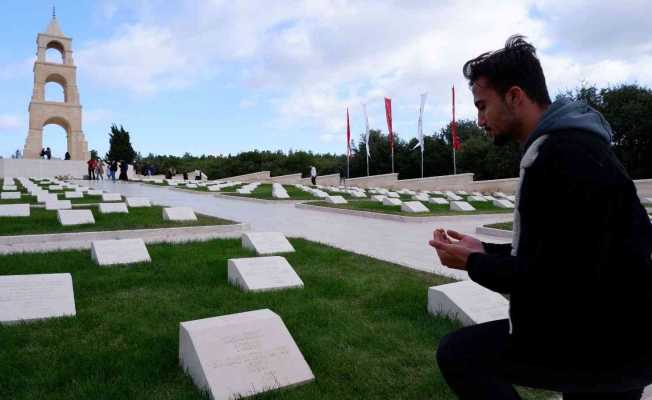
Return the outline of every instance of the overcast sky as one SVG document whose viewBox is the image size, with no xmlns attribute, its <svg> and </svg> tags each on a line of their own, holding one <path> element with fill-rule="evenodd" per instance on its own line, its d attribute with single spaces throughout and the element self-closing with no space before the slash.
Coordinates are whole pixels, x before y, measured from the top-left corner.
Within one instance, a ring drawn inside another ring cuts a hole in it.
<svg viewBox="0 0 652 400">
<path fill-rule="evenodd" d="M 537 46 L 552 96 L 585 83 L 602 86 L 633 82 L 652 87 L 652 25 L 649 21 L 650 1 L 548 1 L 460 1 L 404 0 L 396 1 L 170 0 L 110 0 L 103 1 L 57 0 L 57 17 L 64 34 L 72 38 L 86 136 L 91 148 L 106 152 L 110 123 L 122 124 L 130 132 L 137 152 L 165 154 L 224 154 L 253 149 L 302 149 L 320 152 L 345 152 L 345 108 L 350 107 L 353 138 L 358 138 L 364 127 L 360 103 L 367 103 L 372 128 L 387 130 L 382 98 L 393 98 L 394 130 L 406 140 L 416 135 L 419 94 L 429 93 L 423 128 L 430 134 L 450 121 L 450 87 L 457 86 L 457 118 L 475 118 L 469 90 L 460 72 L 464 62 L 482 52 L 502 47 L 509 34 L 522 33 Z M 4 40 L 0 55 L 0 154 L 6 156 L 24 146 L 28 118 L 27 109 L 32 91 L 36 34 L 44 31 L 51 17 L 51 0 L 2 1 L 0 17 Z M 64 130 L 51 124 L 45 128 L 44 144 L 53 147 L 55 155 L 65 152 Z M 49 100 L 62 97 L 56 85 L 46 87 Z"/>
</svg>

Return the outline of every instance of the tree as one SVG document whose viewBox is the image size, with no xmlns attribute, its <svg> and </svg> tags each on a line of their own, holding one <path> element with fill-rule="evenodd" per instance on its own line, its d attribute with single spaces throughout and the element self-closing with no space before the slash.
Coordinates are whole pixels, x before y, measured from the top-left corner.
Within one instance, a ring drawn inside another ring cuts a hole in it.
<svg viewBox="0 0 652 400">
<path fill-rule="evenodd" d="M 109 134 L 110 140 L 110 147 L 109 151 L 106 155 L 106 160 L 122 160 L 131 165 L 136 157 L 136 153 L 130 142 L 130 135 L 128 131 L 124 130 L 122 124 L 119 129 L 114 123 L 111 127 L 111 133 Z"/>
<path fill-rule="evenodd" d="M 631 85 L 623 85 L 598 89 L 594 86 L 582 87 L 565 93 L 564 95 L 572 100 L 583 100 L 602 113 L 611 126 L 613 133 L 613 140 L 614 150 L 632 178 L 639 179 L 652 177 L 652 127 L 652 90 L 635 84 Z"/>
<path fill-rule="evenodd" d="M 93 159 L 97 160 L 99 158 L 99 154 L 98 154 L 97 150 L 93 149 L 92 151 L 91 149 L 90 155 L 91 159 Z"/>
</svg>

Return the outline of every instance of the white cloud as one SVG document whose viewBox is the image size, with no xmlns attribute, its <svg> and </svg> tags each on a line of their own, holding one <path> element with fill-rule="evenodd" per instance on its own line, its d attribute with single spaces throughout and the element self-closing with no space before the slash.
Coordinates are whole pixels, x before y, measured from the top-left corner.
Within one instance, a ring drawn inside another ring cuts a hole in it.
<svg viewBox="0 0 652 400">
<path fill-rule="evenodd" d="M 17 130 L 22 127 L 21 118 L 17 116 L 4 114 L 5 115 L 0 115 L 0 130 L 4 130 L 9 131 Z"/>
<path fill-rule="evenodd" d="M 86 43 L 77 54 L 79 68 L 104 83 L 143 96 L 200 85 L 221 73 L 229 66 L 240 73 L 235 78 L 241 90 L 255 92 L 259 102 L 266 97 L 276 114 L 275 126 L 302 128 L 308 127 L 322 143 L 332 141 L 333 132 L 344 130 L 345 107 L 350 106 L 354 132 L 360 132 L 362 121 L 360 102 L 367 102 L 373 128 L 385 128 L 383 97 L 388 96 L 394 99 L 396 130 L 406 137 L 414 136 L 419 94 L 427 90 L 429 110 L 423 121 L 429 133 L 450 119 L 450 86 L 457 87 L 457 114 L 459 118 L 475 118 L 475 111 L 460 69 L 464 62 L 485 51 L 501 47 L 507 37 L 515 33 L 525 33 L 538 48 L 552 94 L 578 86 L 581 81 L 603 85 L 622 82 L 652 83 L 652 30 L 646 18 L 648 7 L 645 0 L 628 0 L 626 5 L 609 2 L 552 0 L 427 2 L 418 0 L 386 1 L 305 0 L 228 2 L 219 0 L 170 2 L 141 0 L 137 2 L 111 1 L 107 16 L 120 15 L 120 8 L 130 10 L 132 17 L 109 38 Z M 252 107 L 251 99 L 246 98 L 239 103 L 241 108 Z"/>
</svg>

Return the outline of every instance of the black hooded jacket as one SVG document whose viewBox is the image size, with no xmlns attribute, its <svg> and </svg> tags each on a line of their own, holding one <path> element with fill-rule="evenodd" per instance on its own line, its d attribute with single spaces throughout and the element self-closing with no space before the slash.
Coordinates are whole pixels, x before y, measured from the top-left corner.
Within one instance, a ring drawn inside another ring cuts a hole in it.
<svg viewBox="0 0 652 400">
<path fill-rule="evenodd" d="M 512 245 L 483 244 L 487 254 L 475 253 L 470 255 L 467 266 L 470 278 L 481 285 L 510 296 L 511 348 L 515 356 L 568 367 L 589 366 L 599 370 L 604 366 L 640 360 L 652 360 L 652 342 L 647 322 L 652 312 L 652 226 L 631 179 L 611 148 L 611 129 L 600 113 L 582 103 L 558 101 L 552 104 L 525 145 L 515 215 L 515 239 Z"/>
</svg>

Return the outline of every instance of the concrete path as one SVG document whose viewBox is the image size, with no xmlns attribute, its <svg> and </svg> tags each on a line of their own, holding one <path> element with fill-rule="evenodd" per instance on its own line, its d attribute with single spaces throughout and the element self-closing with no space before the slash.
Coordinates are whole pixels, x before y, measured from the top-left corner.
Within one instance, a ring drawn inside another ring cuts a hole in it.
<svg viewBox="0 0 652 400">
<path fill-rule="evenodd" d="M 468 279 L 466 272 L 453 270 L 442 266 L 433 249 L 428 245 L 433 229 L 441 227 L 476 236 L 482 240 L 496 242 L 507 242 L 508 240 L 475 234 L 475 229 L 478 225 L 511 220 L 512 216 L 507 214 L 442 217 L 435 222 L 419 223 L 408 223 L 345 215 L 296 208 L 291 204 L 274 204 L 218 198 L 210 194 L 195 193 L 136 183 L 116 183 L 101 181 L 90 186 L 130 196 L 143 196 L 160 205 L 177 206 L 190 206 L 197 212 L 250 224 L 253 231 L 279 231 L 291 237 L 299 237 L 326 244 L 359 254 L 367 255 L 414 269 L 431 272 L 460 279 Z"/>
</svg>

